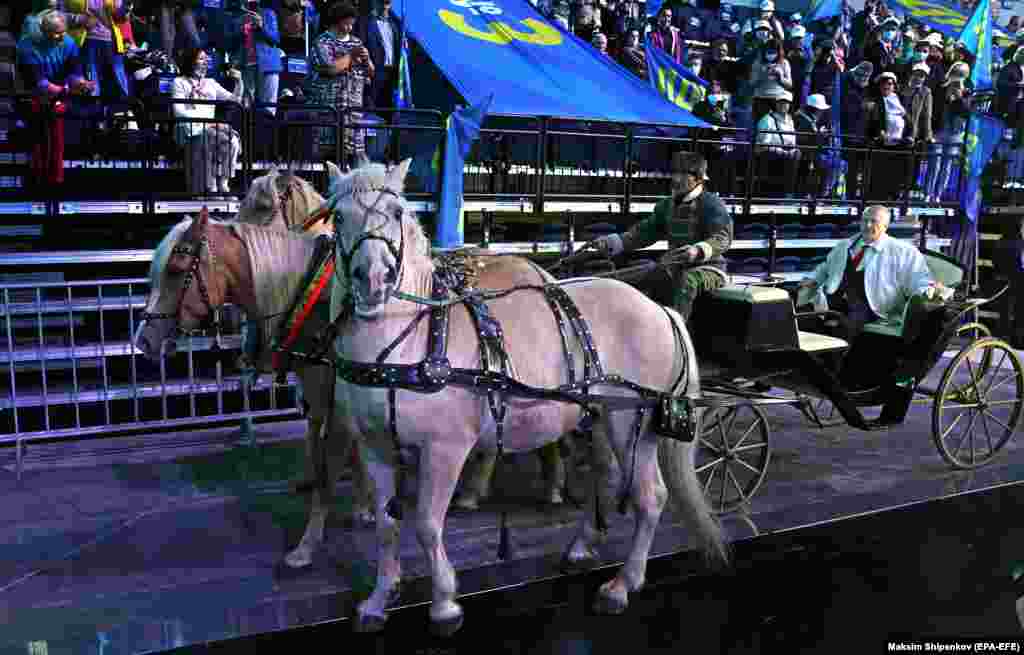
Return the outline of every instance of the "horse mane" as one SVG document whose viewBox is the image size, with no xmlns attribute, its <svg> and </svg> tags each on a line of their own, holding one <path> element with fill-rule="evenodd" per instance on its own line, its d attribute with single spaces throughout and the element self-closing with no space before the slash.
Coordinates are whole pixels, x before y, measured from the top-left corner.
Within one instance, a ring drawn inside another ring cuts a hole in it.
<svg viewBox="0 0 1024 655">
<path fill-rule="evenodd" d="M 274 170 L 254 180 L 248 192 L 241 202 L 237 218 L 238 222 L 267 227 L 273 226 L 274 217 L 280 216 L 280 228 L 296 231 L 301 231 L 308 216 L 323 205 L 324 199 L 311 183 L 289 169 L 285 174 Z M 283 191 L 278 187 L 283 180 L 292 190 L 285 214 L 281 216 L 277 212 Z M 311 230 L 318 233 L 325 232 L 326 228 L 322 227 Z"/>
<path fill-rule="evenodd" d="M 247 250 L 254 283 L 254 292 L 261 314 L 284 312 L 290 305 L 297 288 L 307 273 L 308 264 L 316 245 L 316 235 L 309 233 L 297 233 L 231 220 L 220 220 L 209 218 L 210 224 L 229 229 L 242 241 Z M 150 269 L 150 279 L 159 284 L 173 248 L 191 226 L 194 219 L 187 217 L 172 228 L 155 249 Z M 263 326 L 269 331 L 284 317 L 276 317 Z M 209 252 L 204 248 L 201 257 L 208 262 Z"/>
<path fill-rule="evenodd" d="M 416 213 L 409 208 L 403 195 L 405 183 L 404 177 L 389 174 L 393 171 L 381 163 L 367 163 L 339 176 L 331 184 L 327 206 L 332 207 L 339 217 L 361 215 L 364 209 L 355 202 L 355 196 L 365 194 L 374 194 L 371 198 L 362 201 L 366 206 L 376 201 L 378 192 L 390 190 L 398 197 L 386 198 L 383 202 L 397 203 L 401 206 L 404 219 L 402 223 L 408 243 L 407 248 L 417 255 L 422 256 L 432 269 L 430 242 Z M 338 231 L 341 226 L 336 223 L 334 231 Z"/>
<path fill-rule="evenodd" d="M 253 280 L 255 297 L 259 305 L 260 314 L 264 315 L 284 312 L 290 307 L 297 289 L 307 274 L 310 260 L 316 247 L 316 234 L 291 232 L 237 222 L 224 223 L 245 245 L 249 257 Z M 267 321 L 263 327 L 269 334 L 284 317 L 277 316 Z"/>
</svg>

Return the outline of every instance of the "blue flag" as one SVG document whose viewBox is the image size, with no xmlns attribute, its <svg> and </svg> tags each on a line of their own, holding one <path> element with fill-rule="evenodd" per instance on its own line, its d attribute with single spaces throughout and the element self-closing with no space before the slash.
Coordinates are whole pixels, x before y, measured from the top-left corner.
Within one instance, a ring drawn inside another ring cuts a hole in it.
<svg viewBox="0 0 1024 655">
<path fill-rule="evenodd" d="M 478 136 L 494 96 L 493 92 L 476 106 L 458 109 L 448 118 L 444 156 L 444 174 L 441 183 L 441 195 L 434 245 L 439 248 L 454 248 L 464 245 L 464 227 L 462 211 L 464 162 Z"/>
<path fill-rule="evenodd" d="M 645 53 L 649 80 L 656 90 L 660 94 L 670 102 L 690 113 L 705 98 L 709 88 L 709 83 L 676 62 L 667 52 L 651 44 L 649 34 L 645 41 Z"/>
<path fill-rule="evenodd" d="M 842 0 L 812 0 L 811 6 L 803 20 L 803 25 L 809 25 L 813 22 L 827 20 L 842 15 L 843 10 L 842 6 L 843 4 Z"/>
<path fill-rule="evenodd" d="M 969 221 L 974 224 L 977 220 L 982 198 L 981 177 L 985 168 L 1002 138 L 1005 126 L 1002 120 L 989 115 L 973 112 L 969 120 L 965 143 L 965 158 L 962 171 L 964 182 L 961 186 L 960 204 Z"/>
<path fill-rule="evenodd" d="M 396 87 L 394 91 L 394 107 L 397 109 L 408 109 L 413 108 L 411 80 L 409 72 L 409 63 L 408 40 L 403 33 L 397 65 L 397 74 Z"/>
<path fill-rule="evenodd" d="M 958 38 L 966 47 L 969 52 L 976 58 L 971 70 L 970 76 L 975 92 L 988 90 L 992 90 L 992 78 L 991 73 L 992 63 L 993 30 L 990 4 L 990 0 L 981 0 L 960 34 Z"/>
</svg>

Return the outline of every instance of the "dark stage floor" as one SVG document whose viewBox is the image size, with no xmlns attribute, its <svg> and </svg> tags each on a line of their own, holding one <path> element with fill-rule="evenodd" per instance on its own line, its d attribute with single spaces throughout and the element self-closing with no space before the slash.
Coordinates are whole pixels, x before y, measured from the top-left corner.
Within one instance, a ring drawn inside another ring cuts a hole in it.
<svg viewBox="0 0 1024 655">
<path fill-rule="evenodd" d="M 305 500 L 288 493 L 287 481 L 300 473 L 302 427 L 298 422 L 258 425 L 260 447 L 236 449 L 233 431 L 150 435 L 31 447 L 24 482 L 17 484 L 10 461 L 0 486 L 0 653 L 128 654 L 191 646 L 194 652 L 253 652 L 253 640 L 226 641 L 219 647 L 198 645 L 309 626 L 266 643 L 275 651 L 311 647 L 321 638 L 334 648 L 399 652 L 536 652 L 540 653 L 641 652 L 764 652 L 770 645 L 782 652 L 885 652 L 885 636 L 896 632 L 1024 636 L 1016 618 L 1009 570 L 1024 559 L 1024 528 L 1015 522 L 1024 503 L 1024 449 L 1016 438 L 992 464 L 973 472 L 955 472 L 941 459 L 932 440 L 930 405 L 919 405 L 904 426 L 869 434 L 840 427 L 818 430 L 791 407 L 770 407 L 774 453 L 768 476 L 747 512 L 722 519 L 736 550 L 735 570 L 713 576 L 703 569 L 682 526 L 667 511 L 656 538 L 646 587 L 624 617 L 594 618 L 587 609 L 596 586 L 610 577 L 611 568 L 569 578 L 558 576 L 558 558 L 574 533 L 579 509 L 540 506 L 540 487 L 523 484 L 537 475 L 535 456 L 513 456 L 508 473 L 519 494 L 496 493 L 509 507 L 516 553 L 512 562 L 497 562 L 496 502 L 473 514 L 451 514 L 445 533 L 449 556 L 458 570 L 467 626 L 452 642 L 426 637 L 426 582 L 414 580 L 425 568 L 411 529 L 403 537 L 404 568 L 410 582 L 383 638 L 351 635 L 345 618 L 373 581 L 374 531 L 346 526 L 339 518 L 328 524 L 328 544 L 309 571 L 284 573 L 278 563 L 287 548 L 297 544 L 305 522 Z M 615 515 L 604 555 L 609 564 L 622 561 L 633 519 Z"/>
</svg>

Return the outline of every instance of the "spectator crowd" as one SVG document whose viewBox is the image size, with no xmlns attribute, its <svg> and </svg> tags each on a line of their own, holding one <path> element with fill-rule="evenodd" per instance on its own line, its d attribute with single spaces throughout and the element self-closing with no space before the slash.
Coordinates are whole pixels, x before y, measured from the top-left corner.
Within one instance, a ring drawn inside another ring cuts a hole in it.
<svg viewBox="0 0 1024 655">
<path fill-rule="evenodd" d="M 802 15 L 777 13 L 772 0 L 763 0 L 756 9 L 709 0 L 669 0 L 649 19 L 646 3 L 635 0 L 530 0 L 539 12 L 641 78 L 647 78 L 646 41 L 707 82 L 707 91 L 693 113 L 719 129 L 706 133 L 713 178 L 727 187 L 736 177 L 734 167 L 746 158 L 743 143 L 754 142 L 757 166 L 773 172 L 778 192 L 857 196 L 866 190 L 878 197 L 938 202 L 947 194 L 963 156 L 967 117 L 980 101 L 970 83 L 974 58 L 962 44 L 913 20 L 900 19 L 883 0 L 866 0 L 862 10 L 848 16 L 848 31 L 838 17 L 809 23 Z M 35 0 L 17 45 L 19 71 L 27 87 L 36 92 L 34 115 L 92 114 L 100 124 L 131 112 L 139 99 L 165 94 L 175 98 L 174 115 L 198 121 L 179 125 L 173 134 L 190 168 L 189 191 L 225 192 L 237 164 L 240 142 L 233 126 L 219 122 L 213 100 L 236 102 L 272 116 L 287 103 L 332 107 L 358 121 L 361 113 L 392 108 L 403 25 L 391 10 L 391 0 L 371 0 L 365 9 L 345 0 L 85 0 Z M 1007 185 L 1024 188 L 1024 136 L 1017 127 L 1024 90 L 1024 52 L 1015 44 L 995 57 L 996 97 L 984 97 L 985 107 L 1005 118 L 1010 129 Z M 32 165 L 52 182 L 58 180 L 59 121 L 49 121 Z M 366 151 L 366 142 L 360 130 L 345 130 L 341 147 L 349 162 Z M 319 128 L 314 135 L 314 149 L 336 148 L 337 130 Z M 847 147 L 841 154 L 824 146 L 834 143 L 837 129 Z M 1004 29 L 1024 39 L 1015 15 Z M 839 97 L 839 112 L 830 106 Z"/>
</svg>

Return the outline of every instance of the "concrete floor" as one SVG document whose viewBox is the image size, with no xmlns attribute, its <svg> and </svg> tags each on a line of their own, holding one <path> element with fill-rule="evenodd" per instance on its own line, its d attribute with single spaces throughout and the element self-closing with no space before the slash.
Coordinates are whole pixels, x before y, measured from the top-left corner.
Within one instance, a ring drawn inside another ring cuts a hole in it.
<svg viewBox="0 0 1024 655">
<path fill-rule="evenodd" d="M 139 653 L 329 621 L 349 615 L 354 595 L 367 592 L 373 580 L 374 532 L 349 526 L 337 515 L 328 525 L 328 544 L 308 571 L 284 571 L 279 564 L 285 551 L 297 543 L 305 523 L 305 500 L 288 493 L 287 482 L 300 474 L 302 423 L 288 422 L 256 426 L 260 445 L 254 449 L 236 447 L 236 430 L 136 436 L 30 447 L 24 481 L 17 483 L 11 454 L 0 483 L 0 654 L 33 652 L 31 642 L 46 642 L 47 653 Z M 931 438 L 931 405 L 916 405 L 903 426 L 866 434 L 843 427 L 816 429 L 792 407 L 769 407 L 774 452 L 768 476 L 747 511 L 722 518 L 731 540 L 797 530 L 850 517 L 1024 481 L 1024 447 L 1014 438 L 994 462 L 974 472 L 955 472 L 941 459 Z M 475 514 L 450 514 L 445 534 L 449 556 L 459 573 L 461 594 L 558 575 L 557 560 L 576 528 L 579 511 L 570 505 L 557 508 L 541 505 L 537 457 L 523 455 L 511 457 L 506 479 L 498 482 L 494 501 Z M 692 545 L 684 527 L 666 512 L 654 543 L 654 555 L 688 550 Z M 632 517 L 613 515 L 605 561 L 620 562 L 632 531 Z M 497 562 L 497 507 L 509 507 L 515 555 L 511 562 Z M 413 533 L 404 531 L 402 548 L 406 578 L 421 576 L 426 568 Z M 424 587 L 415 585 L 403 602 L 416 602 Z"/>
</svg>

